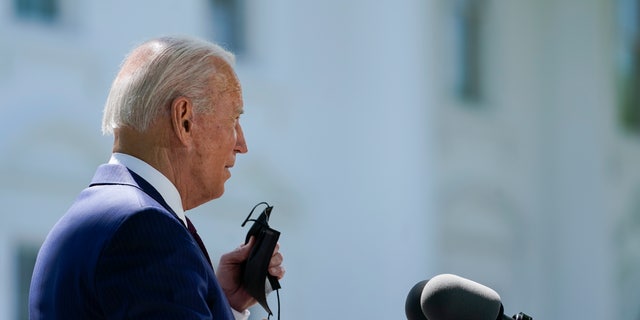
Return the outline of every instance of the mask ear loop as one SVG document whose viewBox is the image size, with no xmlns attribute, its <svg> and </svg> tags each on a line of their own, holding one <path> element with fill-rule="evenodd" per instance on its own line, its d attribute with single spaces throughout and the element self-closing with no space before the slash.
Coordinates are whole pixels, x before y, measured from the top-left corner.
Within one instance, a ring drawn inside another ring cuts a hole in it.
<svg viewBox="0 0 640 320">
<path fill-rule="evenodd" d="M 265 202 L 261 202 L 257 204 L 256 204 L 250 212 L 246 219 L 244 221 L 241 225 L 241 227 L 243 227 L 247 224 L 246 223 L 251 221 L 256 222 L 261 222 L 255 219 L 250 219 L 250 218 L 257 207 L 261 205 L 265 205 L 269 208 L 269 204 Z M 267 214 L 266 218 L 268 223 L 269 216 Z"/>
<path fill-rule="evenodd" d="M 279 289 L 276 289 L 277 305 L 278 309 L 277 316 L 277 320 L 280 320 L 280 313 L 281 309 L 280 304 L 280 300 Z M 267 320 L 269 320 L 271 318 L 272 314 L 270 314 L 267 316 Z"/>
<path fill-rule="evenodd" d="M 277 289 L 276 292 L 277 298 L 278 314 L 278 320 L 280 320 L 280 309 L 281 311 L 280 302 L 279 289 Z"/>
</svg>

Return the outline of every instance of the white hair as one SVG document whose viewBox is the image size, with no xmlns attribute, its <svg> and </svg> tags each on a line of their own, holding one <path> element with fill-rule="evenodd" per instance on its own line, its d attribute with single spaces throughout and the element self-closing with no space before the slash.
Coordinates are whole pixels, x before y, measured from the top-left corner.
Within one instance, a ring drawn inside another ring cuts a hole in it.
<svg viewBox="0 0 640 320">
<path fill-rule="evenodd" d="M 212 77 L 219 71 L 212 62 L 211 58 L 219 58 L 233 68 L 235 60 L 234 55 L 215 44 L 198 39 L 183 37 L 162 37 L 147 41 L 133 50 L 123 62 L 121 70 L 113 82 L 105 104 L 102 125 L 103 134 L 113 134 L 114 129 L 124 126 L 130 126 L 141 132 L 145 131 L 153 120 L 164 110 L 168 110 L 170 103 L 179 96 L 184 96 L 192 100 L 194 107 L 194 112 L 212 111 L 213 106 L 210 100 L 211 94 L 210 86 Z"/>
</svg>

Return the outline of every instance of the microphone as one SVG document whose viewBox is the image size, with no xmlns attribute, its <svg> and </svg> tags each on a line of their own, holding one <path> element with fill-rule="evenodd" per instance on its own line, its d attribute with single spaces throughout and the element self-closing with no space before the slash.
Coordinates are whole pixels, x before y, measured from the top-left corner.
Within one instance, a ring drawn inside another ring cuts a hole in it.
<svg viewBox="0 0 640 320">
<path fill-rule="evenodd" d="M 407 311 L 407 316 L 409 320 L 420 320 L 424 319 L 433 320 L 460 320 L 464 319 L 485 320 L 505 320 L 509 319 L 524 320 L 530 320 L 534 319 L 524 313 L 520 313 L 511 317 L 504 315 L 504 309 L 497 292 L 490 288 L 470 280 L 451 274 L 440 274 L 425 282 L 420 297 L 420 306 L 425 318 L 410 318 Z M 409 297 L 415 303 L 415 293 L 410 292 L 407 298 L 407 304 L 409 304 Z M 416 289 L 423 282 L 419 282 L 412 290 Z"/>
<path fill-rule="evenodd" d="M 410 291 L 406 299 L 405 306 L 405 313 L 408 320 L 428 320 L 425 316 L 422 309 L 421 304 L 421 296 L 424 288 L 426 284 L 429 280 L 423 280 L 414 285 Z"/>
</svg>

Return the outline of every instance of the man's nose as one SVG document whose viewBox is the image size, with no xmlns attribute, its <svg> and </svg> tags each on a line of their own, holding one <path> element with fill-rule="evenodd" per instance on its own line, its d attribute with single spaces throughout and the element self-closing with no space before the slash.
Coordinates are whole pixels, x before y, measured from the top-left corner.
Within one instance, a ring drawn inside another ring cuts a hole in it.
<svg viewBox="0 0 640 320">
<path fill-rule="evenodd" d="M 234 151 L 238 153 L 247 153 L 248 151 L 246 141 L 244 136 L 243 131 L 239 123 L 236 126 L 236 145 Z"/>
</svg>

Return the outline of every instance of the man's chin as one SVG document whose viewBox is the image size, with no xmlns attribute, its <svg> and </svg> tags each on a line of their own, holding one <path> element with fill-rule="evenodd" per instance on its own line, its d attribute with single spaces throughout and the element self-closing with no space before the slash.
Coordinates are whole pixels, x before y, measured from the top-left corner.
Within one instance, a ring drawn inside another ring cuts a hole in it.
<svg viewBox="0 0 640 320">
<path fill-rule="evenodd" d="M 217 199 L 221 197 L 224 193 L 225 189 L 224 188 L 224 184 L 223 186 L 219 188 L 219 189 L 212 193 L 211 198 L 211 200 Z"/>
</svg>

